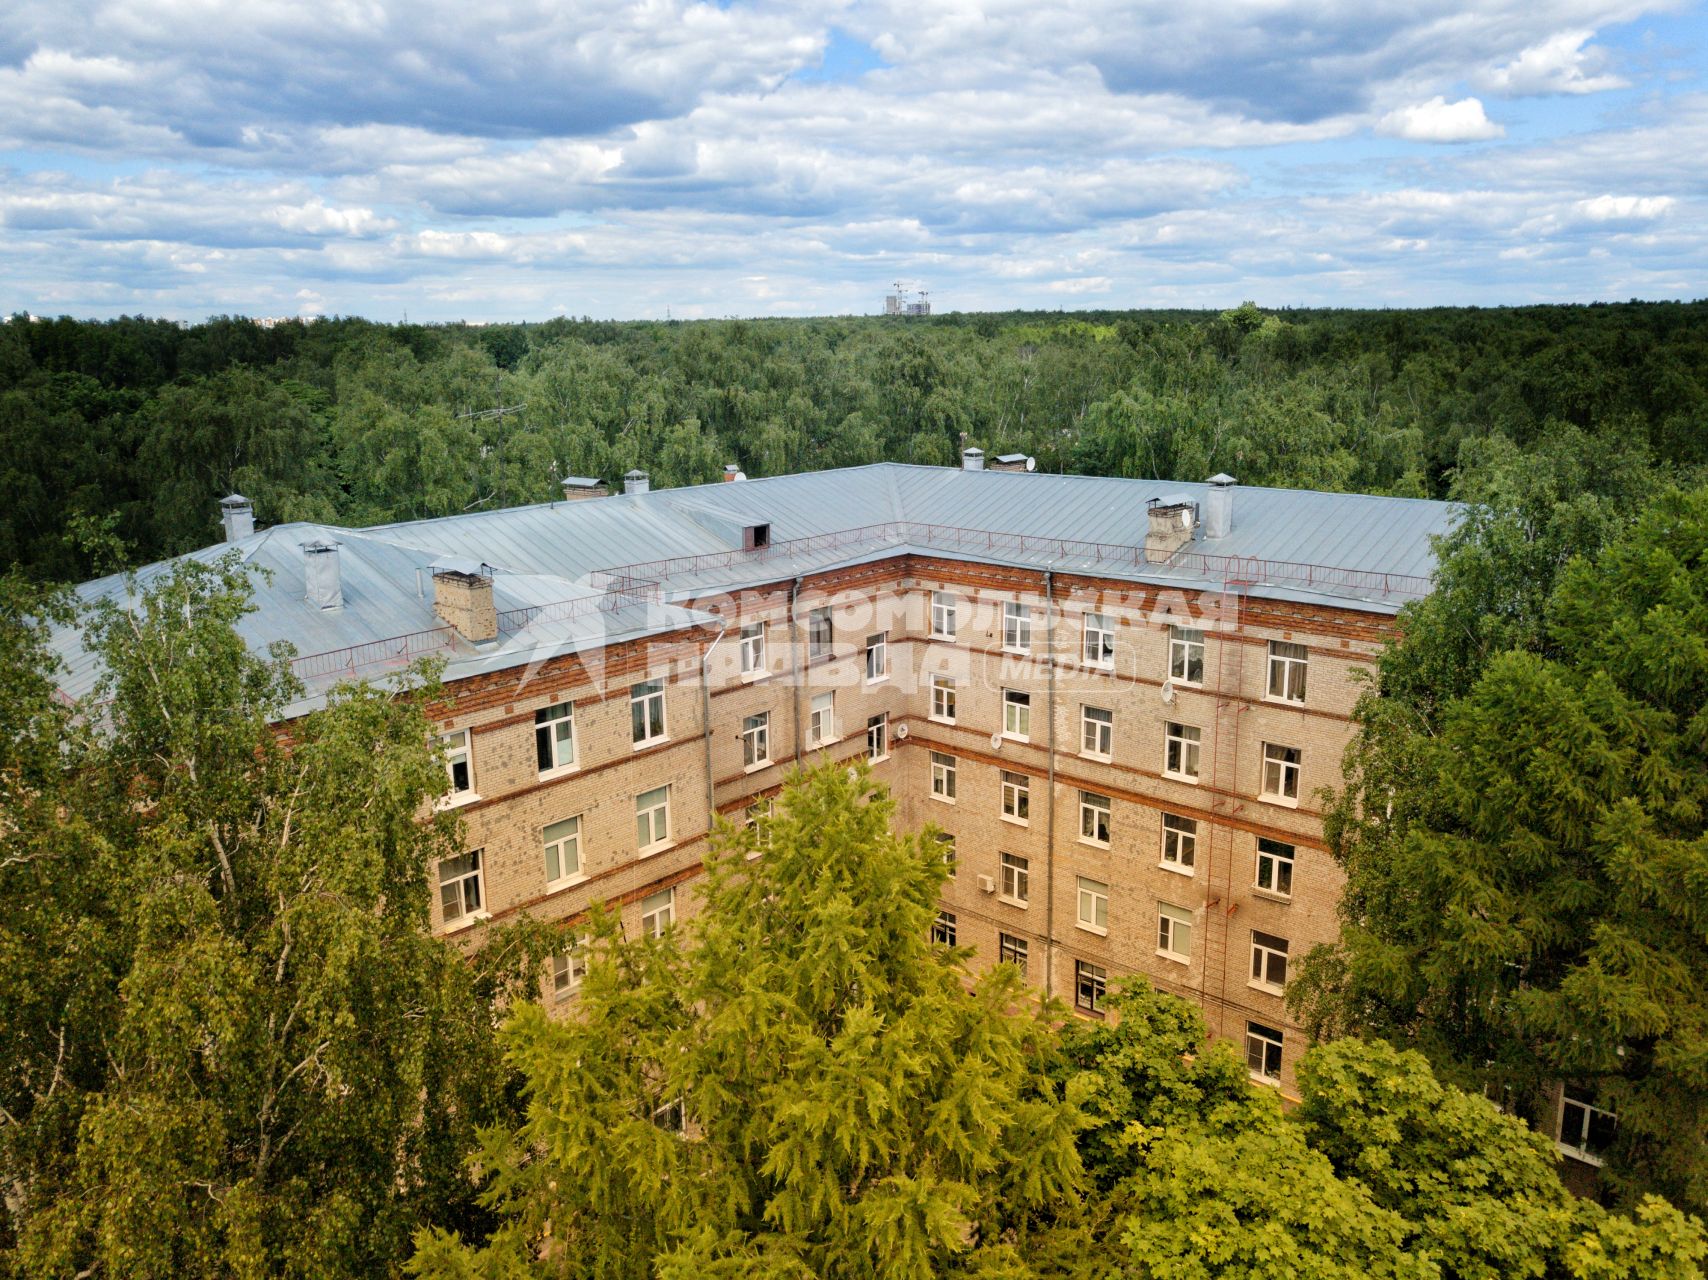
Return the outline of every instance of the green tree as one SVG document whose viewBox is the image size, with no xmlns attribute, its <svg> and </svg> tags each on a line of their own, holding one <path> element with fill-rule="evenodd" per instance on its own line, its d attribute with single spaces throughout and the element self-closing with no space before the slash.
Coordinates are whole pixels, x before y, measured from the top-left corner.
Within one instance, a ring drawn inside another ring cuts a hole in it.
<svg viewBox="0 0 1708 1280">
<path fill-rule="evenodd" d="M 944 867 L 930 838 L 892 834 L 893 803 L 863 767 L 828 766 L 791 780 L 775 813 L 750 830 L 722 829 L 695 920 L 660 939 L 624 940 L 609 917 L 593 928 L 590 969 L 575 1017 L 555 1024 L 535 1004 L 518 1007 L 504 1032 L 511 1057 L 528 1079 L 528 1121 L 517 1130 L 488 1133 L 482 1162 L 502 1226 L 481 1244 L 440 1231 L 423 1233 L 414 1271 L 423 1276 L 729 1277 L 1028 1276 L 1023 1260 L 1083 1180 L 1074 1140 L 1080 1113 L 1042 1074 L 1051 1034 L 1046 1012 L 1029 1011 L 1013 967 L 999 966 L 968 989 L 962 954 L 927 941 Z"/>
<path fill-rule="evenodd" d="M 41 694 L 49 673 L 38 642 L 9 622 L 7 649 L 41 674 L 0 685 L 11 761 L 53 759 L 4 794 L 7 855 L 0 863 L 0 891 L 14 906 L 0 923 L 0 1025 L 6 1046 L 0 1172 L 5 1190 L 4 1261 L 20 1275 L 231 1276 L 365 1276 L 394 1270 L 420 1223 L 480 1224 L 463 1166 L 476 1126 L 504 1114 L 507 1081 L 495 1040 L 496 1003 L 533 986 L 535 965 L 512 963 L 527 939 L 499 937 L 475 965 L 429 933 L 426 870 L 434 857 L 460 848 L 453 820 L 428 813 L 444 779 L 421 704 L 363 686 L 340 689 L 281 740 L 273 723 L 300 692 L 283 653 L 251 655 L 233 628 L 249 606 L 246 573 L 232 556 L 211 567 L 188 561 L 155 581 L 130 607 L 102 606 L 85 629 L 107 675 L 75 719 Z M 100 732 L 40 740 L 99 715 Z"/>
<path fill-rule="evenodd" d="M 1698 977 L 1708 962 L 1708 643 L 1708 490 L 1665 495 L 1596 556 L 1571 561 L 1547 605 L 1538 652 L 1516 649 L 1495 655 L 1465 692 L 1429 719 L 1396 715 L 1377 698 L 1360 712 L 1366 726 L 1329 834 L 1349 876 L 1340 946 L 1313 954 L 1291 998 L 1316 1030 L 1370 1030 L 1421 1048 L 1447 1077 L 1474 1086 L 1497 1084 L 1534 1116 L 1557 1081 L 1592 1090 L 1620 1119 L 1605 1175 L 1626 1199 L 1655 1190 L 1694 1210 L 1708 1203 L 1708 1009 Z"/>
</svg>

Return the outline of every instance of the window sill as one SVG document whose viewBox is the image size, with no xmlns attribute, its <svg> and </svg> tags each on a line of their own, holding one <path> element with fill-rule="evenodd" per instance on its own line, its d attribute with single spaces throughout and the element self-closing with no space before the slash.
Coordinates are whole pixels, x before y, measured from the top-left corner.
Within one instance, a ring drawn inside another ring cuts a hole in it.
<svg viewBox="0 0 1708 1280">
<path fill-rule="evenodd" d="M 1081 921 L 1076 921 L 1076 928 L 1081 931 L 1100 937 L 1108 937 L 1108 930 L 1106 927 L 1100 927 L 1087 924 Z"/>
<path fill-rule="evenodd" d="M 1261 1086 L 1279 1089 L 1281 1083 L 1279 1076 L 1269 1076 L 1254 1072 L 1248 1072 L 1249 1079 L 1254 1083 Z"/>
<path fill-rule="evenodd" d="M 554 881 L 547 881 L 546 892 L 551 895 L 577 886 L 588 881 L 590 877 L 584 873 L 577 874 Z"/>
<path fill-rule="evenodd" d="M 870 766 L 889 761 L 892 757 L 887 753 L 880 755 L 867 757 L 867 761 Z"/>
<path fill-rule="evenodd" d="M 1291 895 L 1260 887 L 1253 886 L 1252 891 L 1253 895 L 1259 898 L 1282 904 L 1290 904 L 1292 900 Z"/>
<path fill-rule="evenodd" d="M 1164 951 L 1159 949 L 1155 953 L 1157 957 L 1164 959 L 1172 963 L 1189 967 L 1190 963 L 1190 957 L 1182 957 L 1174 953 Z"/>
<path fill-rule="evenodd" d="M 1010 656 L 1031 657 L 1032 655 L 1030 648 L 1020 648 L 1003 645 L 1000 652 L 1005 655 Z"/>
<path fill-rule="evenodd" d="M 1004 731 L 1001 736 L 1004 741 L 1026 744 L 1030 743 L 1029 735 L 1023 735 Z"/>
<path fill-rule="evenodd" d="M 1248 989 L 1278 998 L 1284 998 L 1284 988 L 1277 987 L 1259 982 L 1248 980 L 1247 985 Z"/>
<path fill-rule="evenodd" d="M 1166 681 L 1176 688 L 1196 691 L 1203 690 L 1203 680 L 1193 681 L 1174 676 L 1168 676 Z"/>
<path fill-rule="evenodd" d="M 581 767 L 578 762 L 558 766 L 538 773 L 538 780 L 542 782 L 553 780 L 580 772 Z"/>
<path fill-rule="evenodd" d="M 1170 873 L 1190 878 L 1196 873 L 1193 866 L 1186 866 L 1166 861 L 1159 861 L 1159 868 Z"/>
<path fill-rule="evenodd" d="M 956 802 L 955 797 L 945 796 L 932 791 L 929 798 L 944 803 L 954 805 Z"/>
<path fill-rule="evenodd" d="M 762 682 L 770 679 L 773 673 L 768 670 L 761 669 L 753 671 L 745 671 L 740 674 L 740 681 L 744 684 L 753 684 Z"/>
<path fill-rule="evenodd" d="M 637 857 L 642 859 L 658 855 L 674 847 L 675 841 L 666 840 L 637 850 Z"/>
<path fill-rule="evenodd" d="M 1556 1150 L 1561 1157 L 1596 1168 L 1603 1167 L 1603 1158 L 1591 1154 L 1584 1149 L 1571 1147 L 1556 1140 L 1555 1144 Z"/>
<path fill-rule="evenodd" d="M 1083 659 L 1081 664 L 1084 668 L 1097 671 L 1112 672 L 1115 668 L 1114 660 Z"/>
<path fill-rule="evenodd" d="M 447 936 L 465 931 L 477 924 L 490 919 L 490 912 L 483 909 L 445 923 L 442 927 L 443 934 Z"/>
<path fill-rule="evenodd" d="M 999 815 L 1000 820 L 1011 825 L 1022 827 L 1030 827 L 1029 819 L 1017 817 L 1005 814 Z"/>
<path fill-rule="evenodd" d="M 632 750 L 636 752 L 668 743 L 670 739 L 667 735 L 646 739 L 633 744 Z"/>
<path fill-rule="evenodd" d="M 998 900 L 1000 903 L 1023 910 L 1028 908 L 1028 902 L 1007 896 L 999 895 Z"/>
<path fill-rule="evenodd" d="M 947 633 L 931 632 L 927 638 L 933 641 L 937 641 L 953 643 L 957 641 L 957 635 L 953 633 Z"/>
<path fill-rule="evenodd" d="M 838 744 L 843 740 L 840 736 L 832 736 L 807 743 L 807 750 L 822 750 Z"/>
<path fill-rule="evenodd" d="M 554 992 L 554 1003 L 559 1004 L 567 1003 L 577 992 L 577 988 L 572 988 L 561 991 Z"/>
<path fill-rule="evenodd" d="M 1200 778 L 1196 775 L 1188 775 L 1169 772 L 1165 770 L 1160 775 L 1163 779 L 1195 786 L 1200 785 Z"/>
<path fill-rule="evenodd" d="M 459 808 L 479 801 L 483 798 L 476 792 L 470 791 L 450 796 L 442 797 L 433 803 L 436 811 L 446 811 Z"/>
<path fill-rule="evenodd" d="M 744 774 L 751 774 L 762 770 L 771 767 L 774 762 L 768 758 L 751 764 L 745 765 L 743 769 Z"/>
<path fill-rule="evenodd" d="M 1100 753 L 1081 751 L 1078 756 L 1084 760 L 1102 763 L 1112 763 L 1112 755 Z"/>
<path fill-rule="evenodd" d="M 1112 848 L 1112 842 L 1095 840 L 1084 836 L 1079 836 L 1076 840 L 1077 843 L 1094 848 L 1106 850 Z"/>
<path fill-rule="evenodd" d="M 888 683 L 891 678 L 887 672 L 883 674 L 875 677 L 871 676 L 866 677 L 865 682 L 866 687 Z"/>
<path fill-rule="evenodd" d="M 1297 810 L 1299 804 L 1298 799 L 1272 795 L 1261 795 L 1257 798 L 1260 802 L 1280 808 Z"/>
<path fill-rule="evenodd" d="M 1296 699 L 1282 697 L 1270 694 L 1265 694 L 1260 701 L 1271 705 L 1298 708 L 1303 708 L 1306 704 L 1304 698 Z"/>
<path fill-rule="evenodd" d="M 956 725 L 957 721 L 951 717 L 944 717 L 936 715 L 928 715 L 928 722 L 950 726 Z"/>
</svg>

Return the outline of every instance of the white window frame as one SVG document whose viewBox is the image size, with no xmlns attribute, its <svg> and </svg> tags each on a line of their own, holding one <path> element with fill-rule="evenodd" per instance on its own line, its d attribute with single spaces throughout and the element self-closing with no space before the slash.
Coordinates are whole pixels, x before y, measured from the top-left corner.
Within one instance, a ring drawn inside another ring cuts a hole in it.
<svg viewBox="0 0 1708 1280">
<path fill-rule="evenodd" d="M 634 749 L 639 750 L 668 740 L 668 725 L 666 715 L 665 681 L 661 679 L 651 679 L 634 683 L 630 688 L 631 733 Z M 642 731 L 644 736 L 634 736 L 637 729 Z"/>
<path fill-rule="evenodd" d="M 1287 807 L 1298 807 L 1302 773 L 1302 749 L 1274 743 L 1264 742 L 1262 746 L 1262 765 L 1260 789 L 1260 798 L 1266 802 Z"/>
<path fill-rule="evenodd" d="M 1029 904 L 1030 859 L 1022 855 L 1006 852 L 999 852 L 999 898 L 1010 905 L 1025 907 Z"/>
<path fill-rule="evenodd" d="M 952 880 L 958 878 L 958 859 L 954 833 L 939 831 L 936 837 L 940 850 L 942 860 L 946 868 L 946 878 Z"/>
<path fill-rule="evenodd" d="M 809 611 L 807 622 L 808 662 L 831 657 L 834 653 L 834 627 L 833 612 L 831 606 L 824 606 Z"/>
<path fill-rule="evenodd" d="M 870 763 L 877 763 L 889 759 L 889 712 L 881 712 L 868 718 L 866 729 L 866 750 L 867 758 Z"/>
<path fill-rule="evenodd" d="M 955 641 L 958 635 L 958 597 L 953 593 L 946 591 L 933 591 L 931 598 L 931 627 L 930 634 L 932 639 Z"/>
<path fill-rule="evenodd" d="M 1003 712 L 1003 736 L 1012 740 L 1022 742 L 1030 742 L 1031 695 L 1028 691 L 1004 688 L 1002 692 Z"/>
<path fill-rule="evenodd" d="M 1257 841 L 1254 886 L 1258 891 L 1285 899 L 1291 899 L 1291 885 L 1294 876 L 1297 852 L 1296 847 L 1282 842 L 1259 837 Z"/>
<path fill-rule="evenodd" d="M 946 803 L 955 803 L 956 789 L 957 758 L 946 753 L 931 751 L 929 759 L 930 767 L 931 793 L 932 797 Z"/>
<path fill-rule="evenodd" d="M 640 927 L 644 937 L 659 938 L 674 925 L 675 890 L 672 886 L 645 896 L 640 901 Z"/>
<path fill-rule="evenodd" d="M 542 829 L 542 842 L 544 863 L 548 892 L 586 880 L 581 842 L 582 826 L 581 815 L 576 815 L 545 825 Z M 558 867 L 558 875 L 552 876 L 552 863 L 555 857 Z M 567 869 L 573 859 L 573 869 Z"/>
<path fill-rule="evenodd" d="M 442 805 L 455 805 L 479 799 L 475 786 L 471 731 L 465 728 L 444 733 L 441 737 L 445 752 L 445 764 L 448 788 L 441 800 Z M 463 786 L 457 786 L 457 769 L 460 764 L 463 775 Z"/>
<path fill-rule="evenodd" d="M 955 913 L 941 908 L 931 925 L 930 938 L 933 943 L 950 947 L 957 946 L 958 922 Z"/>
<path fill-rule="evenodd" d="M 766 667 L 766 625 L 763 621 L 744 625 L 741 629 L 739 646 L 740 658 L 740 672 L 744 678 L 752 679 L 768 674 Z"/>
<path fill-rule="evenodd" d="M 1190 965 L 1191 961 L 1191 951 L 1196 922 L 1195 915 L 1192 909 L 1158 901 L 1158 938 L 1156 954 L 1173 962 Z"/>
<path fill-rule="evenodd" d="M 1163 776 L 1171 779 L 1195 784 L 1199 781 L 1201 769 L 1202 728 L 1178 722 L 1166 721 L 1165 726 L 1165 752 L 1162 772 Z"/>
<path fill-rule="evenodd" d="M 1115 629 L 1112 619 L 1099 612 L 1088 612 L 1083 617 L 1082 658 L 1084 665 L 1100 669 L 1112 669 L 1115 664 Z"/>
<path fill-rule="evenodd" d="M 1306 699 L 1309 658 L 1309 647 L 1295 642 L 1270 641 L 1268 645 L 1268 658 L 1265 700 L 1284 702 L 1296 705 L 1303 704 Z"/>
<path fill-rule="evenodd" d="M 865 650 L 865 678 L 868 685 L 888 680 L 889 674 L 887 655 L 888 632 L 884 631 L 867 636 Z"/>
<path fill-rule="evenodd" d="M 835 694 L 831 691 L 814 694 L 809 705 L 808 742 L 809 747 L 825 747 L 838 741 L 836 731 Z"/>
<path fill-rule="evenodd" d="M 957 706 L 956 701 L 957 685 L 951 677 L 933 674 L 928 677 L 931 699 L 929 719 L 941 723 L 952 724 L 956 723 Z"/>
<path fill-rule="evenodd" d="M 744 771 L 753 772 L 771 765 L 769 729 L 769 711 L 762 711 L 744 717 L 741 732 Z"/>
<path fill-rule="evenodd" d="M 1164 869 L 1189 876 L 1195 874 L 1196 848 L 1198 840 L 1198 820 L 1164 811 L 1161 815 L 1161 841 L 1160 864 Z"/>
<path fill-rule="evenodd" d="M 1278 1085 L 1280 1081 L 1282 1061 L 1284 1050 L 1284 1031 L 1248 1020 L 1245 1042 L 1248 1073 L 1253 1081 L 1268 1085 Z M 1271 1052 L 1273 1050 L 1273 1071 L 1270 1066 Z"/>
<path fill-rule="evenodd" d="M 1080 754 L 1084 757 L 1104 761 L 1112 760 L 1113 736 L 1113 710 L 1082 703 L 1081 710 L 1082 729 Z"/>
<path fill-rule="evenodd" d="M 1014 964 L 1023 977 L 1027 972 L 1029 953 L 1028 942 L 1025 938 L 999 931 L 998 940 L 998 962 Z"/>
<path fill-rule="evenodd" d="M 1248 986 L 1277 995 L 1283 995 L 1286 983 L 1289 954 L 1289 940 L 1258 930 L 1251 930 L 1251 975 L 1248 980 Z M 1279 981 L 1275 981 L 1278 969 Z"/>
<path fill-rule="evenodd" d="M 1556 1147 L 1562 1154 L 1574 1160 L 1596 1167 L 1603 1166 L 1605 1157 L 1590 1150 L 1588 1142 L 1591 1127 L 1596 1116 L 1607 1117 L 1617 1128 L 1618 1118 L 1616 1113 L 1596 1105 L 1586 1098 L 1573 1095 L 1573 1086 L 1562 1086 L 1556 1117 Z M 1569 1139 L 1568 1132 L 1568 1113 L 1575 1113 L 1576 1142 Z"/>
<path fill-rule="evenodd" d="M 1080 842 L 1104 848 L 1110 847 L 1112 834 L 1112 801 L 1110 797 L 1097 793 L 1081 790 L 1079 796 L 1080 831 L 1079 838 Z M 1097 815 L 1101 815 L 1102 835 L 1098 834 Z"/>
<path fill-rule="evenodd" d="M 1032 627 L 1030 606 L 1022 601 L 1004 601 L 1003 606 L 1003 633 L 1002 648 L 1006 652 L 1028 655 L 1031 651 L 1031 637 Z"/>
<path fill-rule="evenodd" d="M 655 854 L 671 846 L 670 797 L 671 783 L 636 794 L 635 806 L 638 855 L 643 857 Z"/>
<path fill-rule="evenodd" d="M 568 951 L 553 954 L 550 958 L 553 994 L 556 1001 L 563 1001 L 579 990 L 587 974 L 588 964 L 586 949 L 589 940 L 585 935 L 576 939 Z"/>
<path fill-rule="evenodd" d="M 1206 650 L 1203 630 L 1171 625 L 1169 631 L 1169 652 L 1168 679 L 1174 683 L 1192 687 L 1201 687 L 1203 683 Z M 1196 677 L 1192 674 L 1194 662 L 1197 670 Z"/>
<path fill-rule="evenodd" d="M 998 772 L 1001 800 L 1001 817 L 1006 821 L 1020 825 L 1029 825 L 1029 804 L 1030 776 L 1012 771 L 1002 770 Z"/>
<path fill-rule="evenodd" d="M 540 778 L 550 777 L 574 771 L 578 763 L 574 709 L 574 702 L 561 702 L 536 710 L 535 715 L 536 763 Z"/>
<path fill-rule="evenodd" d="M 1100 936 L 1107 936 L 1108 929 L 1109 884 L 1081 876 L 1077 879 L 1077 924 L 1079 928 Z"/>
<path fill-rule="evenodd" d="M 437 878 L 442 921 L 447 926 L 457 926 L 489 917 L 485 906 L 483 849 L 477 848 L 440 859 L 437 865 Z M 466 868 L 454 869 L 454 874 L 447 880 L 447 864 L 465 862 Z M 456 909 L 453 915 L 451 908 L 453 900 Z"/>
<path fill-rule="evenodd" d="M 1075 959 L 1075 1007 L 1084 1011 L 1100 1014 L 1104 1012 L 1103 1003 L 1107 994 L 1108 973 L 1104 967 L 1087 961 Z"/>
</svg>

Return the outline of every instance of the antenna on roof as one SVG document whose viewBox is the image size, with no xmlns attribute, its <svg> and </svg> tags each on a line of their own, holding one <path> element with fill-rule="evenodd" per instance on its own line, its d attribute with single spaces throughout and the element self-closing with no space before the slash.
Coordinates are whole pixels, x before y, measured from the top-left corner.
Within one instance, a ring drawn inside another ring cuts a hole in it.
<svg viewBox="0 0 1708 1280">
<path fill-rule="evenodd" d="M 526 406 L 522 404 L 507 406 L 503 404 L 501 392 L 501 371 L 495 372 L 494 387 L 494 408 L 468 411 L 454 416 L 458 421 L 497 421 L 497 433 L 496 462 L 498 470 L 498 494 L 500 507 L 507 505 L 506 480 L 503 467 L 503 445 L 504 441 L 503 420 L 505 416 L 519 414 Z"/>
</svg>

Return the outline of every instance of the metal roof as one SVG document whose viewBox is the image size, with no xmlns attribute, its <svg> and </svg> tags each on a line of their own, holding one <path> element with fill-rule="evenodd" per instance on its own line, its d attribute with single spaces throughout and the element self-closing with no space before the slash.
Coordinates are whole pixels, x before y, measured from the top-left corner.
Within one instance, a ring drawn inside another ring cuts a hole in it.
<svg viewBox="0 0 1708 1280">
<path fill-rule="evenodd" d="M 318 690 L 336 673 L 362 675 L 420 652 L 441 651 L 450 659 L 447 678 L 530 663 L 554 645 L 580 649 L 711 620 L 708 615 L 661 602 L 713 586 L 734 587 L 909 551 L 1179 585 L 1217 586 L 1234 576 L 1253 594 L 1392 613 L 1423 590 L 1434 567 L 1432 538 L 1450 529 L 1458 509 L 1452 504 L 1422 500 L 1234 486 L 1231 531 L 1220 539 L 1197 538 L 1164 564 L 1143 563 L 1149 501 L 1203 501 L 1208 484 L 883 464 L 538 505 L 358 529 L 299 523 L 276 526 L 187 556 L 208 563 L 231 550 L 270 574 L 255 578 L 255 609 L 238 626 L 252 646 L 288 641 Z M 463 643 L 433 614 L 432 570 L 454 562 L 491 571 L 501 631 L 499 644 L 478 650 Z M 337 542 L 344 608 L 324 611 L 306 601 L 305 542 Z M 70 695 L 87 692 L 97 673 L 74 632 L 56 637 Z M 128 578 L 117 576 L 82 585 L 81 598 L 126 599 Z M 771 547 L 744 553 L 741 529 L 769 523 Z M 136 571 L 142 587 L 171 566 L 169 561 Z M 613 586 L 640 593 L 610 596 Z"/>
</svg>

